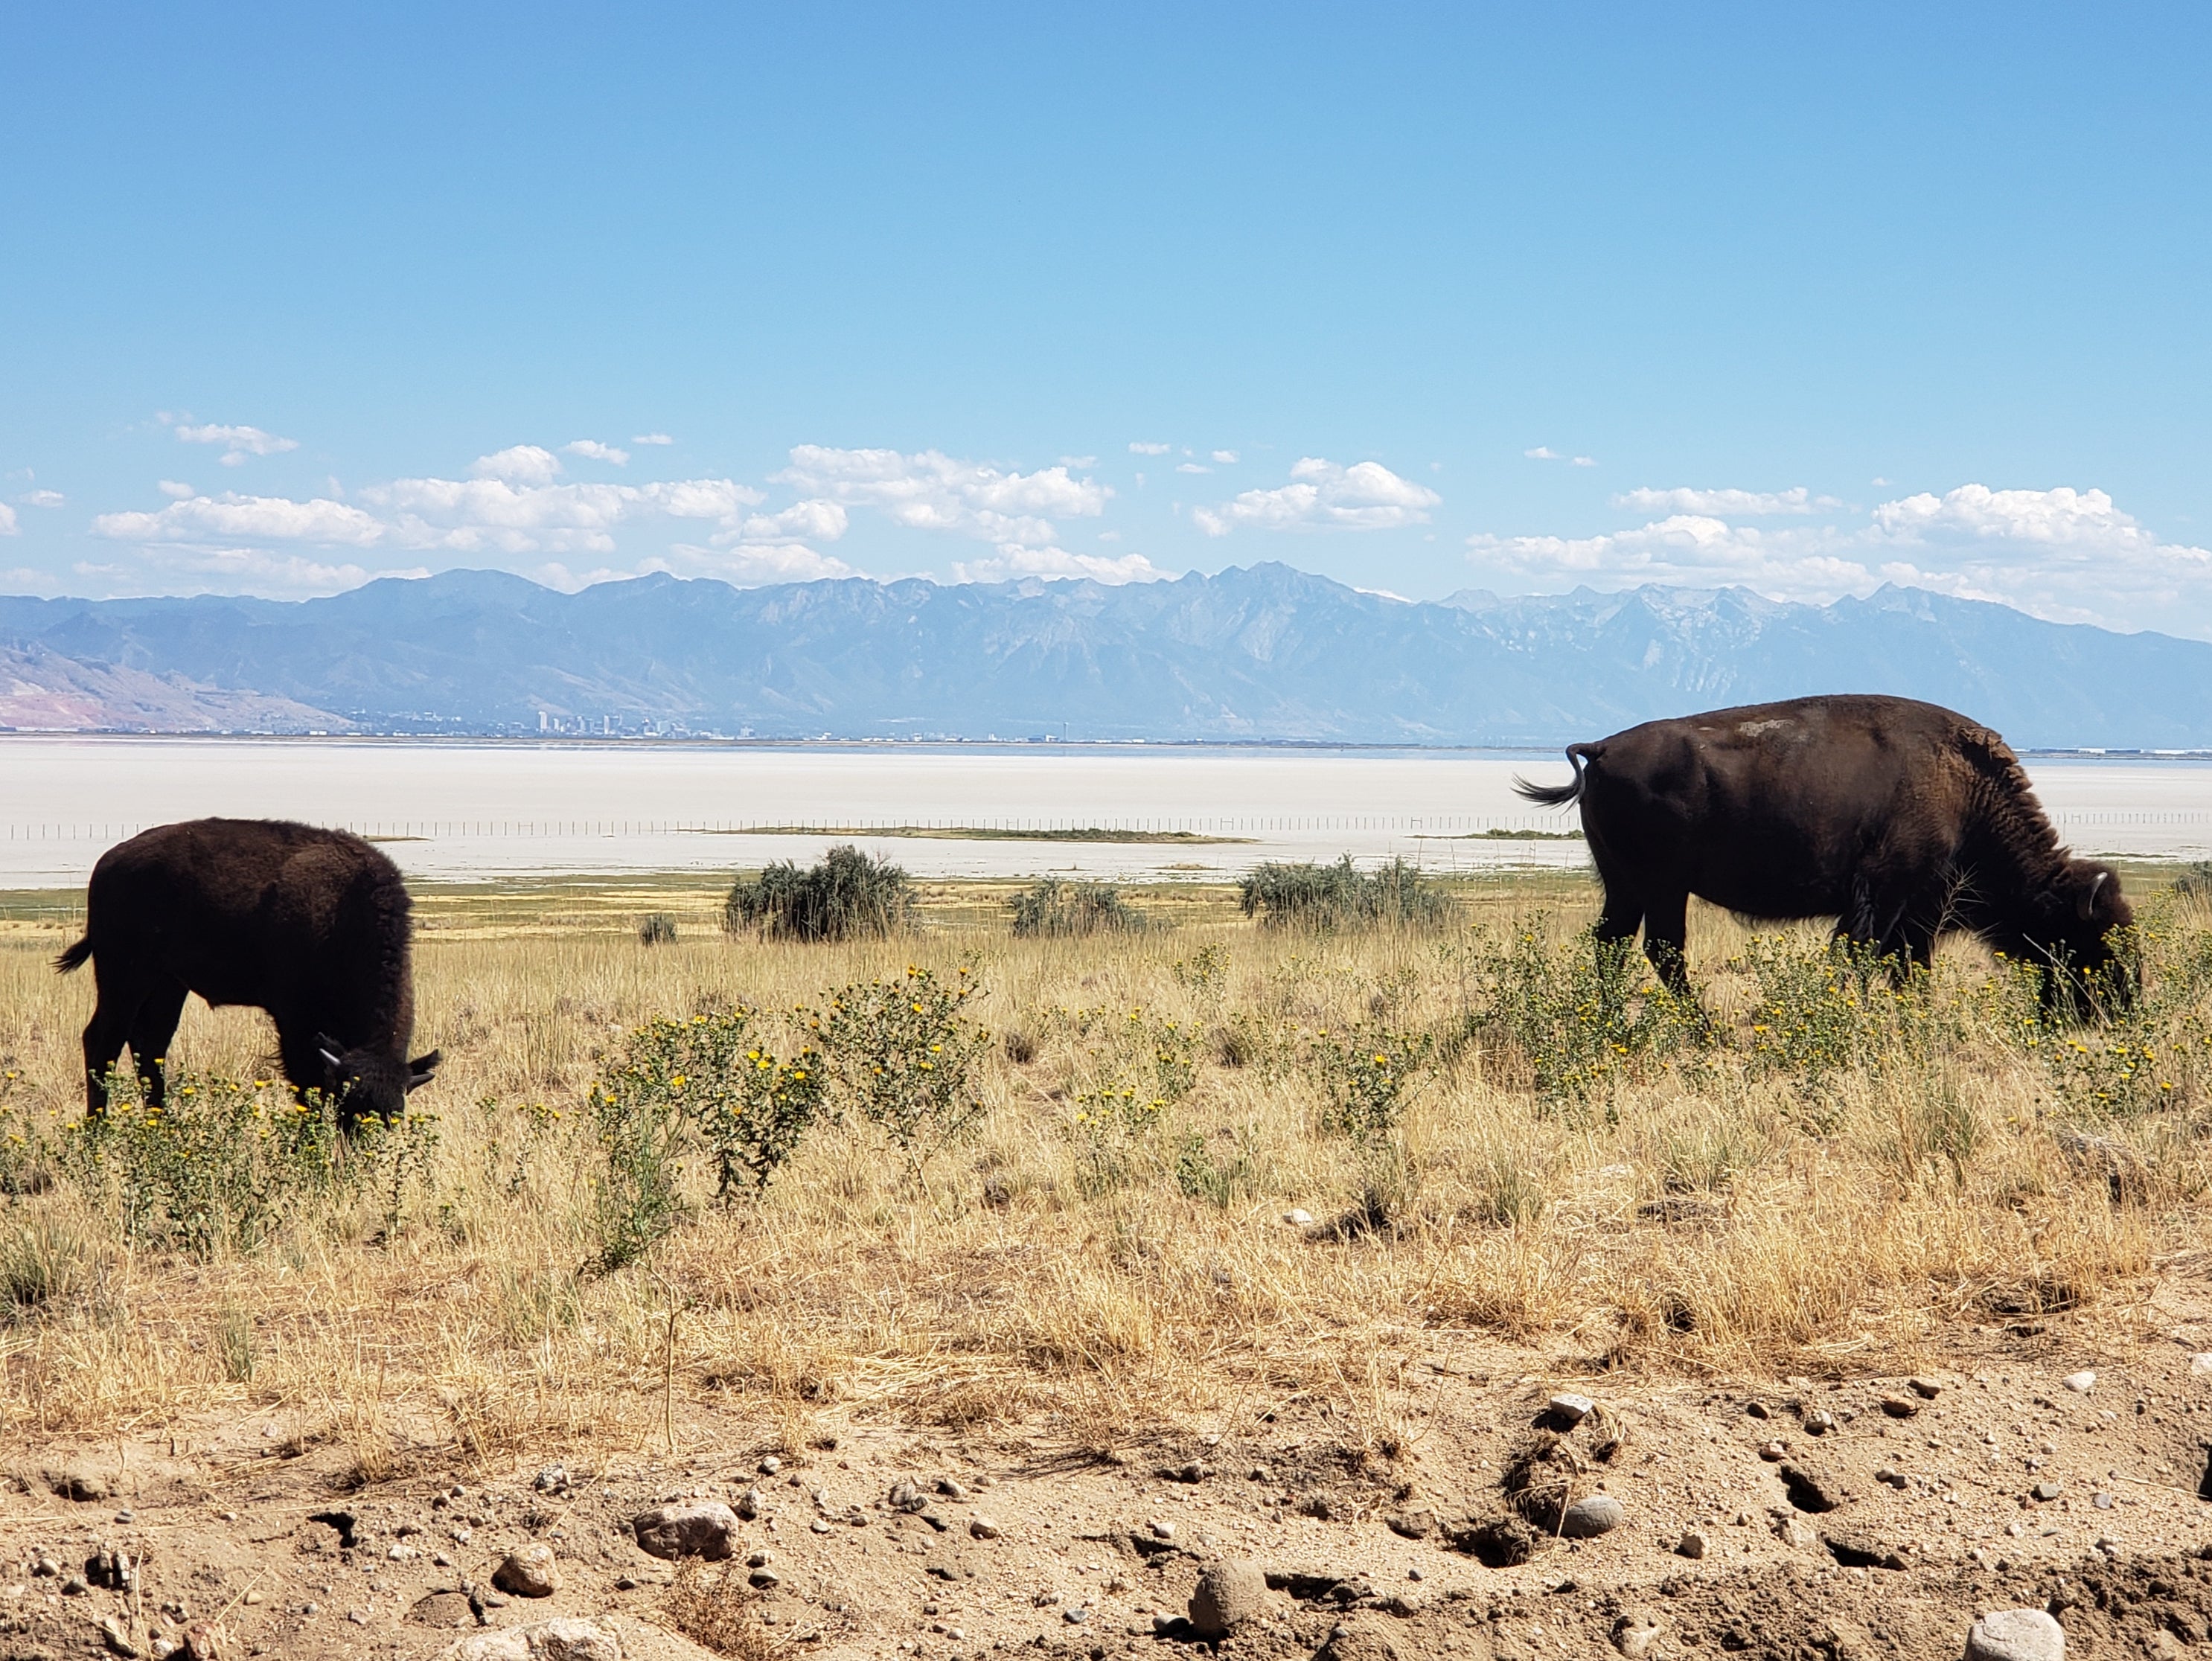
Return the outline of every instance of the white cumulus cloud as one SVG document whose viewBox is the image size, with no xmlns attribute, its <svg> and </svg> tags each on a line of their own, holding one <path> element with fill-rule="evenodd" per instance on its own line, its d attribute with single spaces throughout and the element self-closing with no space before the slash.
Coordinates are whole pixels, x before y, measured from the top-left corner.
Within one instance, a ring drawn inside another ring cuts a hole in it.
<svg viewBox="0 0 2212 1661">
<path fill-rule="evenodd" d="M 713 540 L 719 545 L 737 542 L 779 543 L 791 540 L 834 542 L 844 536 L 850 520 L 846 507 L 835 501 L 807 499 L 775 513 L 749 515 L 732 530 L 719 533 Z"/>
<path fill-rule="evenodd" d="M 66 498 L 62 492 L 40 488 L 15 499 L 20 505 L 43 509 L 58 509 L 66 504 Z"/>
<path fill-rule="evenodd" d="M 388 529 L 371 514 L 351 506 L 320 497 L 306 500 L 226 493 L 219 497 L 195 496 L 176 501 L 155 512 L 130 512 L 97 515 L 92 524 L 94 534 L 112 539 L 151 543 L 304 543 L 326 546 L 369 548 L 384 542 Z"/>
<path fill-rule="evenodd" d="M 1224 465 L 1231 465 L 1237 464 L 1239 458 L 1238 452 L 1233 450 L 1218 449 L 1211 452 L 1212 460 L 1215 463 Z"/>
<path fill-rule="evenodd" d="M 1848 594 L 1865 595 L 1886 583 L 2007 604 L 2050 620 L 2212 637 L 2212 550 L 2161 538 L 2096 488 L 1995 489 L 1973 482 L 1943 494 L 1923 493 L 1881 503 L 1869 513 L 1826 523 L 1787 524 L 1789 518 L 1832 518 L 1839 506 L 1832 499 L 1784 493 L 1634 491 L 1617 499 L 1623 506 L 1686 509 L 1635 527 L 1579 537 L 1478 535 L 1468 539 L 1468 556 L 1491 583 L 1553 590 L 1582 582 L 1619 586 L 1649 582 L 1700 588 L 1740 585 L 1773 597 L 1824 603 Z M 1771 527 L 1730 522 L 1733 518 L 1782 516 L 1785 523 Z"/>
<path fill-rule="evenodd" d="M 955 563 L 952 568 L 956 582 L 994 583 L 1030 576 L 1049 579 L 1084 578 L 1114 585 L 1167 579 L 1169 573 L 1158 569 L 1143 555 L 1133 554 L 1115 557 L 1075 554 L 1057 547 L 1004 549 L 995 556 Z"/>
<path fill-rule="evenodd" d="M 626 465 L 631 458 L 629 452 L 595 440 L 580 438 L 562 446 L 564 453 L 610 463 L 616 465 Z"/>
<path fill-rule="evenodd" d="M 1076 477 L 1062 464 L 1026 474 L 1004 471 L 930 450 L 909 455 L 891 449 L 844 449 L 803 444 L 790 451 L 790 465 L 773 477 L 816 498 L 849 506 L 869 506 L 905 528 L 949 532 L 996 543 L 1029 547 L 1049 543 L 1056 535 L 1053 517 L 1097 517 L 1111 492 L 1092 480 Z"/>
<path fill-rule="evenodd" d="M 642 570 L 668 570 L 678 575 L 713 578 L 742 588 L 858 576 L 862 574 L 846 561 L 795 542 L 711 548 L 683 543 L 672 546 L 666 559 L 647 561 Z"/>
<path fill-rule="evenodd" d="M 1146 456 L 1156 456 L 1168 453 L 1173 446 L 1164 442 L 1142 441 L 1131 441 L 1127 447 L 1131 453 Z"/>
<path fill-rule="evenodd" d="M 1364 462 L 1345 467 L 1320 458 L 1304 458 L 1291 467 L 1291 483 L 1276 489 L 1247 491 L 1218 507 L 1196 509 L 1193 519 L 1207 536 L 1220 536 L 1240 526 L 1271 530 L 1385 530 L 1427 522 L 1428 510 L 1443 500 L 1437 492 L 1403 478 L 1376 462 Z"/>
<path fill-rule="evenodd" d="M 1179 473 L 1188 475 L 1208 475 L 1213 470 L 1211 466 L 1194 462 L 1185 462 L 1177 464 L 1175 470 Z"/>
<path fill-rule="evenodd" d="M 0 536 L 15 536 L 20 534 L 20 526 L 15 509 L 7 504 L 0 503 Z"/>
<path fill-rule="evenodd" d="M 635 445 L 652 446 L 664 446 L 672 445 L 674 441 L 672 436 L 665 433 L 653 432 L 633 436 L 631 442 Z"/>
<path fill-rule="evenodd" d="M 1759 493 L 1735 488 L 1703 489 L 1686 488 L 1660 489 L 1642 487 L 1613 496 L 1613 505 L 1655 513 L 1705 515 L 1729 518 L 1804 514 L 1840 507 L 1841 503 L 1832 496 L 1816 496 L 1802 486 L 1776 492 Z"/>
<path fill-rule="evenodd" d="M 1562 458 L 1559 452 L 1553 451 L 1545 445 L 1524 450 L 1523 454 L 1526 458 L 1543 460 L 1555 460 Z"/>
<path fill-rule="evenodd" d="M 516 485 L 539 486 L 550 484 L 562 471 L 562 464 L 552 452 L 538 446 L 519 445 L 478 458 L 470 467 L 473 478 L 501 480 Z"/>
<path fill-rule="evenodd" d="M 162 494 L 173 499 L 181 499 L 191 497 L 197 494 L 196 488 L 187 482 L 173 480 L 164 479 L 158 482 L 158 488 Z"/>
<path fill-rule="evenodd" d="M 173 423 L 173 429 L 180 442 L 224 446 L 225 452 L 219 459 L 223 465 L 241 465 L 250 457 L 263 457 L 298 449 L 298 440 L 276 435 L 250 425 L 192 424 Z"/>
</svg>

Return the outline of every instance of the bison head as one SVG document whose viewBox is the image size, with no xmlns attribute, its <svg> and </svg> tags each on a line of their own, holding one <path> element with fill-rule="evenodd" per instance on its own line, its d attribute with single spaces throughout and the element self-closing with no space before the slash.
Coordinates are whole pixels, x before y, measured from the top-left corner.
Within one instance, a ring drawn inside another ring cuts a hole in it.
<svg viewBox="0 0 2212 1661">
<path fill-rule="evenodd" d="M 2130 1002 L 2139 989 L 2136 967 L 2117 950 L 2117 935 L 2134 924 L 2133 910 L 2122 893 L 2119 877 L 2110 867 L 2090 860 L 2069 859 L 2044 898 L 2033 945 L 2048 967 L 2044 995 L 2046 1005 L 2075 1010 Z"/>
<path fill-rule="evenodd" d="M 318 1034 L 317 1045 L 325 1072 L 325 1090 L 339 1103 L 340 1116 L 349 1125 L 373 1113 L 388 1124 L 403 1113 L 406 1094 L 430 1082 L 442 1058 L 438 1050 L 409 1060 L 402 1059 L 402 1053 L 367 1046 L 347 1049 L 326 1034 Z"/>
</svg>

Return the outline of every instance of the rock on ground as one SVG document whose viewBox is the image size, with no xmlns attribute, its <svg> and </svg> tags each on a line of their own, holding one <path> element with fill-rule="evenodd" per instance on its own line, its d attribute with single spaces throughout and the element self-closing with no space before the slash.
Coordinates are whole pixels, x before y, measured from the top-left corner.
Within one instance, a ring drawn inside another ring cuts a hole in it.
<svg viewBox="0 0 2212 1661">
<path fill-rule="evenodd" d="M 1226 1635 L 1240 1625 L 1263 1614 L 1267 1605 L 1267 1589 L 1263 1569 L 1247 1559 L 1230 1558 L 1211 1566 L 1202 1573 L 1188 1605 L 1192 1628 L 1202 1637 L 1214 1640 Z"/>
<path fill-rule="evenodd" d="M 1560 1524 L 1560 1534 L 1568 1538 L 1591 1538 L 1611 1531 L 1625 1521 L 1626 1511 L 1620 1500 L 1607 1494 L 1595 1494 L 1576 1501 L 1567 1508 Z"/>
<path fill-rule="evenodd" d="M 560 1589 L 562 1582 L 551 1546 L 538 1543 L 509 1552 L 494 1572 L 493 1583 L 499 1590 L 522 1597 L 536 1598 L 551 1596 Z"/>
<path fill-rule="evenodd" d="M 2042 1609 L 2017 1609 L 1985 1614 L 1971 1627 L 1965 1648 L 1965 1661 L 2063 1661 L 2065 1651 L 2064 1633 L 2058 1622 Z"/>
<path fill-rule="evenodd" d="M 655 1556 L 672 1560 L 695 1555 L 709 1561 L 723 1561 L 732 1555 L 739 1526 L 737 1516 L 726 1504 L 711 1501 L 661 1506 L 641 1513 L 632 1520 L 633 1532 L 641 1549 Z"/>
<path fill-rule="evenodd" d="M 441 1661 L 622 1661 L 623 1652 L 619 1634 L 611 1625 L 595 1620 L 558 1618 L 522 1628 L 480 1633 L 462 1640 L 445 1652 Z"/>
</svg>

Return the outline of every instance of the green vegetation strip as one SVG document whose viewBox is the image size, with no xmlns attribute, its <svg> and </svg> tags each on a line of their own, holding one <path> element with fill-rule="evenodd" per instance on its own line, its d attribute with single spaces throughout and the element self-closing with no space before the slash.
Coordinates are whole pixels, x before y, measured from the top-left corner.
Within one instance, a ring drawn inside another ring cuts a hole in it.
<svg viewBox="0 0 2212 1661">
<path fill-rule="evenodd" d="M 925 827 L 921 826 L 854 827 L 764 826 L 728 829 L 704 829 L 695 834 L 714 835 L 791 835 L 966 840 L 1010 840 L 1094 844 L 1194 846 L 1252 844 L 1258 839 L 1237 836 L 1210 835 L 1182 831 L 1146 831 L 1089 827 L 1058 829 L 1015 829 L 974 827 Z"/>
</svg>

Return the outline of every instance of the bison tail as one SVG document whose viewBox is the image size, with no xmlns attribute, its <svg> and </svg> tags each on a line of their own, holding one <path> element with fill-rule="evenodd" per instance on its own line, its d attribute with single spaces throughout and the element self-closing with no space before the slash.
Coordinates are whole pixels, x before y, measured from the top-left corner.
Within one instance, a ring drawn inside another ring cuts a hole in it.
<svg viewBox="0 0 2212 1661">
<path fill-rule="evenodd" d="M 1585 785 L 1585 760 L 1594 760 L 1600 753 L 1600 746 L 1577 744 L 1567 747 L 1565 753 L 1574 771 L 1571 783 L 1559 785 L 1538 785 L 1516 776 L 1513 788 L 1526 801 L 1546 807 L 1563 807 L 1579 801 Z"/>
<path fill-rule="evenodd" d="M 70 946 L 54 961 L 54 967 L 58 973 L 68 973 L 79 968 L 93 956 L 93 942 L 88 934 Z"/>
</svg>

